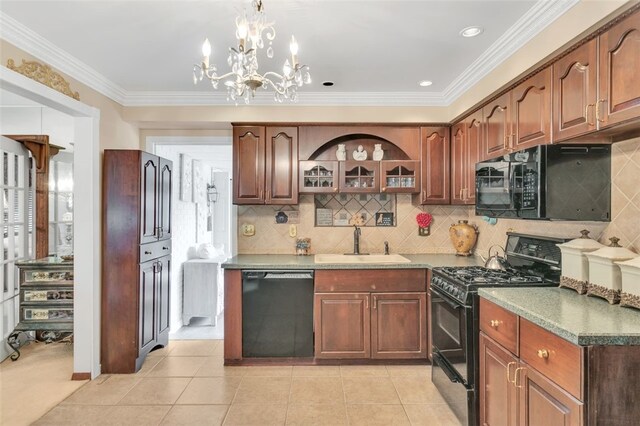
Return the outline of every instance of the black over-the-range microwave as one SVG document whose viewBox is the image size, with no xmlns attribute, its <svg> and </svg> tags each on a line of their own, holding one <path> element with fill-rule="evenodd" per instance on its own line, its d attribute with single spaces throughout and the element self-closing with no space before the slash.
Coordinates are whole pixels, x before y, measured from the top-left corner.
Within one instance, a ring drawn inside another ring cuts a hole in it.
<svg viewBox="0 0 640 426">
<path fill-rule="evenodd" d="M 512 153 L 476 164 L 476 214 L 491 217 L 599 221 L 611 221 L 611 147 L 607 145 L 544 145 Z"/>
</svg>

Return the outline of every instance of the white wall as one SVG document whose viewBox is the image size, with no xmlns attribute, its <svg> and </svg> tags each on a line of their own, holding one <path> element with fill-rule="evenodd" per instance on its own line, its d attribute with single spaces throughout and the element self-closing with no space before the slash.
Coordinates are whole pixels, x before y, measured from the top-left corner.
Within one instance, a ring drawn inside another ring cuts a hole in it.
<svg viewBox="0 0 640 426">
<path fill-rule="evenodd" d="M 19 107 L 13 106 L 0 106 L 0 134 L 10 135 L 13 134 L 41 134 L 48 135 L 50 143 L 55 145 L 62 146 L 67 151 L 72 151 L 74 147 L 70 144 L 74 141 L 74 136 L 73 117 L 50 108 L 31 106 L 23 106 Z"/>
<path fill-rule="evenodd" d="M 231 166 L 231 139 L 226 137 L 222 140 L 207 138 L 197 138 L 199 142 L 204 142 L 216 143 L 212 145 L 193 145 L 194 139 L 174 137 L 169 138 L 159 137 L 147 144 L 147 150 L 172 161 L 174 173 L 172 213 L 172 267 L 171 278 L 172 282 L 170 316 L 171 323 L 170 330 L 175 331 L 182 326 L 182 313 L 183 263 L 190 258 L 190 249 L 200 243 L 212 241 L 211 232 L 206 232 L 206 226 L 199 232 L 196 225 L 197 203 L 190 201 L 180 201 L 180 190 L 182 171 L 181 167 L 180 154 L 187 154 L 193 159 L 200 160 L 205 169 L 213 168 L 230 174 Z M 226 230 L 230 229 L 229 222 L 231 218 L 230 207 L 229 184 L 220 186 L 220 200 L 215 206 L 217 214 L 214 218 L 223 216 L 227 219 Z M 209 183 L 210 177 L 207 173 L 204 180 Z M 201 207 L 207 209 L 206 203 Z M 226 214 L 221 213 L 226 208 Z"/>
</svg>

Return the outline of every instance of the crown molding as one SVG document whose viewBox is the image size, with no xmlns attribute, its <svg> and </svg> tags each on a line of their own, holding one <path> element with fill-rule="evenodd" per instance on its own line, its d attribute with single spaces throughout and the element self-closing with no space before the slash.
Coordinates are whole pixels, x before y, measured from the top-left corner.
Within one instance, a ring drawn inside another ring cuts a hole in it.
<svg viewBox="0 0 640 426">
<path fill-rule="evenodd" d="M 309 106 L 441 106 L 446 106 L 445 99 L 441 93 L 387 92 L 337 92 L 328 94 L 319 92 L 298 92 L 298 102 L 293 104 L 289 103 L 278 103 L 273 99 L 273 95 L 267 92 L 258 92 L 251 101 L 251 105 L 288 106 L 294 105 Z M 122 103 L 126 107 L 141 106 L 169 106 L 230 105 L 225 92 L 206 92 L 184 91 L 171 92 L 159 91 L 154 92 L 142 91 L 140 92 L 128 92 Z M 244 101 L 240 100 L 237 105 L 244 105 Z"/>
<path fill-rule="evenodd" d="M 6 14 L 0 10 L 0 37 L 20 49 L 40 60 L 59 71 L 98 92 L 121 104 L 123 103 L 127 93 L 124 89 L 81 61 Z"/>
<path fill-rule="evenodd" d="M 527 43 L 558 18 L 578 3 L 581 0 L 540 0 L 499 38 L 477 59 L 450 84 L 443 92 L 443 96 L 447 105 L 451 104 L 466 91 L 479 82 L 504 61 Z"/>
<path fill-rule="evenodd" d="M 466 91 L 472 87 L 555 20 L 581 0 L 539 0 L 530 9 L 443 91 L 434 93 L 404 92 L 336 92 L 332 93 L 312 92 L 300 92 L 296 105 L 313 106 L 449 106 Z M 0 37 L 70 77 L 124 106 L 172 106 L 229 105 L 224 92 L 169 91 L 127 91 L 92 68 L 14 19 L 0 11 Z M 269 93 L 258 93 L 251 101 L 252 105 L 280 106 Z"/>
</svg>

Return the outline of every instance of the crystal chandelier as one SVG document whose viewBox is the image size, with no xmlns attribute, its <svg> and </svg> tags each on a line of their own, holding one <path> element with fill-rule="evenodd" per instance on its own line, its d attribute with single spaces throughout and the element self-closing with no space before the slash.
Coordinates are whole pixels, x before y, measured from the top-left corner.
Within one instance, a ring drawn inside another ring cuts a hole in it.
<svg viewBox="0 0 640 426">
<path fill-rule="evenodd" d="M 212 48 L 209 40 L 205 39 L 202 48 L 203 58 L 201 64 L 194 65 L 193 76 L 195 85 L 206 76 L 210 81 L 215 90 L 221 80 L 227 88 L 227 100 L 232 100 L 237 103 L 239 99 L 244 99 L 246 104 L 254 97 L 257 89 L 262 88 L 266 90 L 271 88 L 275 91 L 274 98 L 277 102 L 282 102 L 286 99 L 295 102 L 297 98 L 297 88 L 311 83 L 311 79 L 308 66 L 297 63 L 298 45 L 293 35 L 290 44 L 291 58 L 285 60 L 281 74 L 271 71 L 260 74 L 257 55 L 258 51 L 264 48 L 263 32 L 268 44 L 266 54 L 268 58 L 273 58 L 273 52 L 272 43 L 275 37 L 274 23 L 267 21 L 263 6 L 262 0 L 252 0 L 253 13 L 249 16 L 245 14 L 236 18 L 236 37 L 238 41 L 238 48 L 230 47 L 227 62 L 232 70 L 222 75 L 218 74 L 216 66 L 209 63 Z"/>
</svg>

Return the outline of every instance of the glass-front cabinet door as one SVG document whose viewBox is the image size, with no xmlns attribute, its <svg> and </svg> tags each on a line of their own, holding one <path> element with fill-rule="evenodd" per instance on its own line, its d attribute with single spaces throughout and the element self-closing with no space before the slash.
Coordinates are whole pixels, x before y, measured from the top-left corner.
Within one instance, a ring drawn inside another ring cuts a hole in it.
<svg viewBox="0 0 640 426">
<path fill-rule="evenodd" d="M 380 193 L 380 184 L 378 176 L 379 168 L 379 161 L 346 161 L 341 163 L 340 174 L 340 182 L 339 184 L 340 192 L 349 193 Z"/>
<path fill-rule="evenodd" d="M 339 165 L 338 161 L 299 161 L 299 193 L 333 193 L 338 191 L 338 173 Z"/>
<path fill-rule="evenodd" d="M 381 192 L 414 193 L 420 192 L 418 187 L 420 180 L 420 163 L 417 161 L 380 161 L 380 168 L 382 180 L 381 185 Z"/>
</svg>

